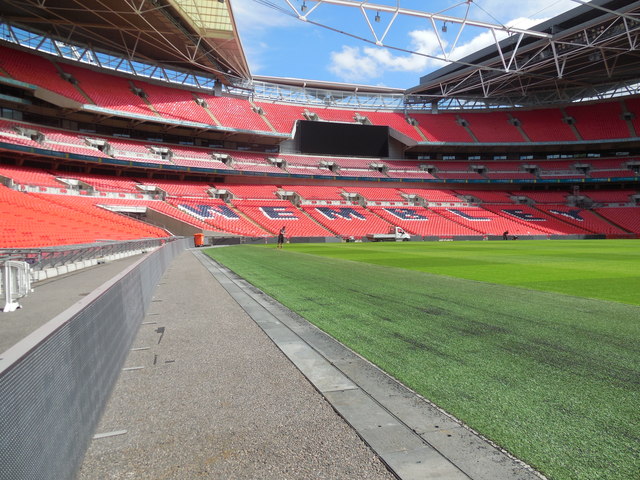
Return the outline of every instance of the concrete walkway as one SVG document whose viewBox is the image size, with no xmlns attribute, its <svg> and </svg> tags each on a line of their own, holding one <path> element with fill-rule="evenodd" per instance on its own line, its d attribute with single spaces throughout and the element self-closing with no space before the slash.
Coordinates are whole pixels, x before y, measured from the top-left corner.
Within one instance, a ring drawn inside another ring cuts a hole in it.
<svg viewBox="0 0 640 480">
<path fill-rule="evenodd" d="M 487 442 L 384 373 L 197 250 L 191 250 L 178 257 L 165 274 L 135 344 L 81 472 L 80 479 L 129 478 L 326 479 L 472 479 L 476 480 L 539 479 L 537 474 Z"/>
<path fill-rule="evenodd" d="M 33 292 L 18 300 L 22 307 L 12 312 L 0 312 L 0 355 L 19 341 L 108 281 L 141 258 L 141 254 L 132 256 L 85 268 L 66 274 L 32 284 Z"/>
</svg>

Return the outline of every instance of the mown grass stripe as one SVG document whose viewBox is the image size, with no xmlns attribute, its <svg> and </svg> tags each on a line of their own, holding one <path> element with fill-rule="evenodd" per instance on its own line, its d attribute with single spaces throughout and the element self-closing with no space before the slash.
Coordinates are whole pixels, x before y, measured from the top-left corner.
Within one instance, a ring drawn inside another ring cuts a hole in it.
<svg viewBox="0 0 640 480">
<path fill-rule="evenodd" d="M 632 479 L 640 470 L 640 410 L 638 404 L 640 377 L 640 306 L 591 299 L 458 278 L 393 267 L 259 247 L 243 246 L 211 250 L 207 253 L 406 384 L 553 479 Z"/>
</svg>

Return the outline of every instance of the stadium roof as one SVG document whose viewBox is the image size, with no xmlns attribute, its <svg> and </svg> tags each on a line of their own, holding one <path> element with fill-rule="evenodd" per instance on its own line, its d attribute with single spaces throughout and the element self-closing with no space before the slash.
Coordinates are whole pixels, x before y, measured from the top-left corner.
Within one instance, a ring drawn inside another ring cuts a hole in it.
<svg viewBox="0 0 640 480">
<path fill-rule="evenodd" d="M 129 59 L 147 60 L 182 69 L 201 71 L 213 74 L 224 83 L 230 83 L 233 77 L 244 79 L 250 78 L 250 71 L 236 29 L 234 18 L 229 3 L 221 0 L 139 0 L 134 2 L 125 0 L 0 0 L 0 11 L 4 21 L 14 25 L 21 25 L 64 40 L 71 44 L 88 45 L 94 48 L 120 54 Z"/>
<path fill-rule="evenodd" d="M 472 101 L 482 100 L 488 103 L 507 105 L 526 105 L 568 102 L 588 98 L 601 98 L 603 93 L 623 91 L 640 82 L 640 1 L 618 0 L 593 0 L 528 30 L 544 33 L 544 36 L 530 36 L 514 32 L 510 37 L 421 78 L 420 85 L 408 90 L 409 94 L 433 96 L 434 102 L 447 96 Z"/>
</svg>

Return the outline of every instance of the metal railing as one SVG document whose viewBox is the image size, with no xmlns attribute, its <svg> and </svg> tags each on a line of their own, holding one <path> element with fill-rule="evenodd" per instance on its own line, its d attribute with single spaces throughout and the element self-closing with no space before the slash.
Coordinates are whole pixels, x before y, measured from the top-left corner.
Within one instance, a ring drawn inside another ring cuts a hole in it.
<svg viewBox="0 0 640 480">
<path fill-rule="evenodd" d="M 103 241 L 90 244 L 36 248 L 24 248 L 0 249 L 0 263 L 11 260 L 26 262 L 35 271 L 61 266 L 87 260 L 98 259 L 132 251 L 146 251 L 156 248 L 182 237 L 169 237 L 165 238 L 158 238 L 140 239 L 128 241 Z"/>
</svg>

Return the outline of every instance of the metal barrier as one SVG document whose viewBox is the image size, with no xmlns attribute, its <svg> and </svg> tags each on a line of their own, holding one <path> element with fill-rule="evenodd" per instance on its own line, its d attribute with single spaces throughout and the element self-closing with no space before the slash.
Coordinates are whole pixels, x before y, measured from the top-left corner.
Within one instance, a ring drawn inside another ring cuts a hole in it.
<svg viewBox="0 0 640 480">
<path fill-rule="evenodd" d="M 8 312 L 14 311 L 21 306 L 16 300 L 32 292 L 31 285 L 31 277 L 29 264 L 25 262 L 8 260 L 2 266 L 2 273 L 0 281 L 0 292 L 4 294 L 5 300 L 5 305 L 1 311 Z"/>
<path fill-rule="evenodd" d="M 169 237 L 165 238 L 154 238 L 123 241 L 104 241 L 91 244 L 63 246 L 40 248 L 0 249 L 0 261 L 7 260 L 17 260 L 27 262 L 33 270 L 41 270 L 89 259 L 96 259 L 134 250 L 144 251 L 159 247 L 180 237 Z"/>
<path fill-rule="evenodd" d="M 0 480 L 32 479 L 37 480 L 71 479 L 75 477 L 111 391 L 118 377 L 160 277 L 176 255 L 193 244 L 193 239 L 182 239 L 167 244 L 135 263 L 113 279 L 3 353 L 0 362 Z"/>
</svg>

